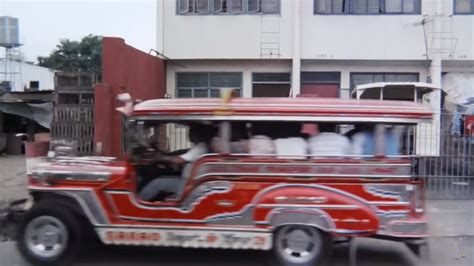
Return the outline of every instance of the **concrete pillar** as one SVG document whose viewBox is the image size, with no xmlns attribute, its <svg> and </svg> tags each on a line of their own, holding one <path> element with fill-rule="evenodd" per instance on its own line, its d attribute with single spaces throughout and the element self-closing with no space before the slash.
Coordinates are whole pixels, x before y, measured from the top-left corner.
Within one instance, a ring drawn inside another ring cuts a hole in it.
<svg viewBox="0 0 474 266">
<path fill-rule="evenodd" d="M 292 72 L 292 85 L 291 83 L 292 96 L 295 97 L 301 93 L 301 78 L 300 80 L 301 74 L 301 0 L 294 0 L 293 11 L 293 49 Z"/>
<path fill-rule="evenodd" d="M 156 27 L 157 31 L 156 40 L 156 50 L 162 54 L 165 54 L 164 47 L 164 31 L 165 29 L 164 24 L 165 18 L 164 20 L 165 12 L 164 13 L 165 4 L 166 0 L 162 0 L 160 1 L 156 1 L 157 14 L 156 21 Z"/>
</svg>

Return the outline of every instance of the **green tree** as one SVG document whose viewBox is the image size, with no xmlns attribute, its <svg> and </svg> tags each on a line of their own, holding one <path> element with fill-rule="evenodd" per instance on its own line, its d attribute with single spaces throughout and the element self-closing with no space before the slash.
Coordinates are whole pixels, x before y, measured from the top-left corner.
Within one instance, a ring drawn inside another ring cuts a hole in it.
<svg viewBox="0 0 474 266">
<path fill-rule="evenodd" d="M 101 74 L 102 41 L 102 36 L 89 35 L 84 37 L 79 41 L 72 41 L 68 39 L 62 39 L 49 56 L 45 57 L 38 57 L 38 65 L 56 70 L 76 72 L 84 72 L 93 73 L 97 75 Z"/>
</svg>

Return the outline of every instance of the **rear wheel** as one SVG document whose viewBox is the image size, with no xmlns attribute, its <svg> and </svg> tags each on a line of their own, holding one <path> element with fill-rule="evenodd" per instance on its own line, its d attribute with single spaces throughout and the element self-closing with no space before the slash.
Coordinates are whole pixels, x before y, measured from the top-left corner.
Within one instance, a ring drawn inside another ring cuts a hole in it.
<svg viewBox="0 0 474 266">
<path fill-rule="evenodd" d="M 330 239 L 328 235 L 314 227 L 302 225 L 289 225 L 281 227 L 275 234 L 273 250 L 277 265 L 294 266 L 310 266 L 320 265 L 329 252 L 331 244 Z"/>
<path fill-rule="evenodd" d="M 19 227 L 17 238 L 17 245 L 20 252 L 25 258 L 34 265 L 68 265 L 79 248 L 81 233 L 81 225 L 77 220 L 73 213 L 61 206 L 52 202 L 39 203 L 39 204 L 28 211 Z"/>
</svg>

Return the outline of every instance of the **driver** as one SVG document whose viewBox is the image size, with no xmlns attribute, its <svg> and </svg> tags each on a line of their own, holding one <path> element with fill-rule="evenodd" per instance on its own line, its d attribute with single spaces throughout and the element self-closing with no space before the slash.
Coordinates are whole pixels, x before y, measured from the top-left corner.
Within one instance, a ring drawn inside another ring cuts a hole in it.
<svg viewBox="0 0 474 266">
<path fill-rule="evenodd" d="M 215 129 L 211 126 L 200 124 L 191 124 L 188 134 L 190 142 L 194 145 L 185 153 L 177 156 L 165 155 L 159 155 L 157 161 L 181 167 L 183 167 L 181 178 L 178 176 L 164 176 L 152 181 L 143 188 L 139 194 L 140 198 L 145 201 L 151 201 L 156 198 L 160 194 L 176 194 L 182 187 L 191 173 L 192 163 L 198 159 L 201 156 L 208 153 L 208 144 L 213 136 Z"/>
</svg>

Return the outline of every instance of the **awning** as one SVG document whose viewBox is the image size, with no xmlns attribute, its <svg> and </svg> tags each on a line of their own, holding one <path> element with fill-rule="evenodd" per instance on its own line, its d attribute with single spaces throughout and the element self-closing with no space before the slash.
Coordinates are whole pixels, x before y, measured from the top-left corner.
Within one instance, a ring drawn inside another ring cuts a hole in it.
<svg viewBox="0 0 474 266">
<path fill-rule="evenodd" d="M 37 103 L 28 103 L 20 102 L 14 103 L 10 102 L 6 103 L 0 103 L 0 112 L 17 115 L 23 117 L 36 121 L 40 125 L 46 128 L 50 129 L 53 117 L 53 102 Z"/>
</svg>

